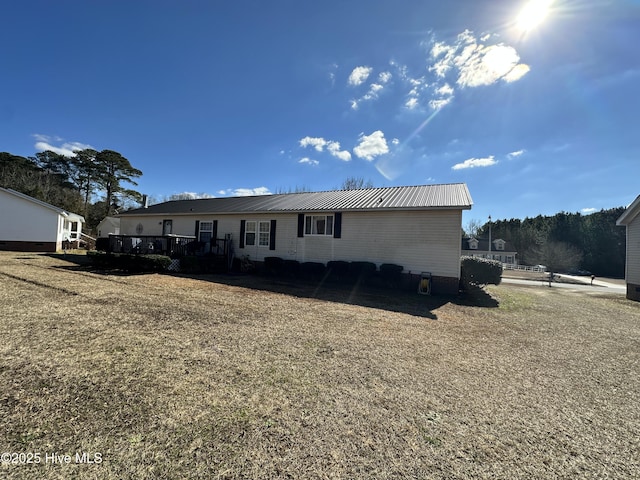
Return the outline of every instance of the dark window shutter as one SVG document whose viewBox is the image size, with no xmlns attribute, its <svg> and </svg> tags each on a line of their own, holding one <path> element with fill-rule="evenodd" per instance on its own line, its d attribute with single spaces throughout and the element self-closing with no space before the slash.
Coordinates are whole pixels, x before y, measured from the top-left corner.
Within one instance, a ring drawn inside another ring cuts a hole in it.
<svg viewBox="0 0 640 480">
<path fill-rule="evenodd" d="M 341 232 L 342 216 L 342 212 L 335 212 L 334 215 L 334 238 L 341 238 Z"/>
<path fill-rule="evenodd" d="M 246 221 L 245 220 L 241 220 L 240 227 L 240 231 L 239 248 L 244 248 L 245 244 L 245 225 Z"/>
<path fill-rule="evenodd" d="M 305 215 L 301 213 L 302 214 L 298 214 L 298 228 L 297 237 L 300 238 L 304 237 L 304 233 Z"/>
<path fill-rule="evenodd" d="M 276 220 L 271 220 L 270 227 L 270 237 L 269 250 L 275 250 L 276 232 Z"/>
<path fill-rule="evenodd" d="M 212 237 L 210 243 L 210 249 L 212 250 L 216 250 L 217 252 L 217 225 L 218 221 L 217 220 L 213 220 L 212 231 Z"/>
<path fill-rule="evenodd" d="M 199 241 L 199 228 L 200 222 L 201 221 L 197 220 L 195 222 L 195 233 L 196 241 Z"/>
</svg>

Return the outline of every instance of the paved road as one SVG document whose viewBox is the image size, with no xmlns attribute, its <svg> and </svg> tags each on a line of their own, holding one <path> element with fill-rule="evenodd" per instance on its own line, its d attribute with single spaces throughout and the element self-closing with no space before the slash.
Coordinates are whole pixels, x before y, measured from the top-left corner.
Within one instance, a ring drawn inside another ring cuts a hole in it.
<svg viewBox="0 0 640 480">
<path fill-rule="evenodd" d="M 580 284 L 566 283 L 552 282 L 552 288 L 560 288 L 571 289 L 588 293 L 593 292 L 619 294 L 626 295 L 626 287 L 621 285 L 599 281 L 595 281 L 593 287 L 590 283 Z M 533 286 L 544 286 L 548 288 L 548 281 L 532 280 L 509 278 L 502 277 L 502 281 L 505 283 Z M 574 279 L 574 277 L 563 275 L 566 278 Z M 578 276 L 576 280 L 581 280 Z"/>
</svg>

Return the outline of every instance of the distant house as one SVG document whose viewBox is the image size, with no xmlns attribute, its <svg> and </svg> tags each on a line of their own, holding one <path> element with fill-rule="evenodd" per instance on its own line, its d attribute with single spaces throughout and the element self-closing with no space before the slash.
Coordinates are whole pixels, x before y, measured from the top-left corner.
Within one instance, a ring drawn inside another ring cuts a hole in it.
<svg viewBox="0 0 640 480">
<path fill-rule="evenodd" d="M 638 196 L 619 218 L 615 224 L 626 227 L 626 264 L 625 273 L 627 288 L 627 298 L 638 301 L 640 301 L 640 196 Z"/>
<path fill-rule="evenodd" d="M 69 212 L 11 189 L 0 187 L 0 250 L 43 252 L 54 252 L 63 249 L 63 242 L 79 243 L 82 232 L 82 225 L 86 222 L 82 216 Z"/>
<path fill-rule="evenodd" d="M 480 239 L 473 237 L 462 238 L 461 252 L 462 256 L 468 256 L 484 258 L 496 260 L 508 265 L 518 265 L 517 252 L 512 244 L 502 239 L 498 239 L 492 240 L 490 244 L 488 239 Z"/>
<path fill-rule="evenodd" d="M 107 238 L 110 234 L 114 235 L 118 235 L 120 232 L 120 219 L 112 216 L 107 216 L 98 224 L 97 229 L 97 238 Z"/>
<path fill-rule="evenodd" d="M 251 260 L 260 262 L 271 256 L 302 262 L 355 261 L 369 261 L 379 266 L 384 263 L 402 265 L 405 273 L 418 274 L 429 271 L 432 275 L 434 293 L 457 293 L 460 274 L 460 235 L 463 210 L 472 208 L 472 199 L 465 184 L 428 185 L 241 197 L 234 197 L 171 201 L 118 214 L 121 236 L 130 246 L 143 236 L 162 236 L 167 240 L 176 235 L 189 236 L 202 245 L 216 245 L 216 238 L 230 238 L 236 257 L 248 256 Z M 167 244 L 155 238 L 156 250 Z"/>
</svg>

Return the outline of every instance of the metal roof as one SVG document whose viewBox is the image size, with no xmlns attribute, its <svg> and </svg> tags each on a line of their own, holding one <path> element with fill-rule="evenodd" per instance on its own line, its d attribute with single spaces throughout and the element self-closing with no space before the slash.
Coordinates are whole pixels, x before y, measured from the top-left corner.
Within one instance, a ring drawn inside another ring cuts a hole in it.
<svg viewBox="0 0 640 480">
<path fill-rule="evenodd" d="M 442 185 L 424 185 L 326 191 L 255 196 L 214 198 L 170 201 L 121 213 L 117 216 L 135 215 L 186 214 L 225 214 L 255 212 L 297 212 L 399 210 L 464 209 L 470 209 L 473 203 L 466 184 L 446 184 Z"/>
<path fill-rule="evenodd" d="M 619 226 L 629 225 L 638 214 L 640 214 L 640 194 L 627 208 L 623 213 L 617 220 L 616 225 Z"/>
</svg>

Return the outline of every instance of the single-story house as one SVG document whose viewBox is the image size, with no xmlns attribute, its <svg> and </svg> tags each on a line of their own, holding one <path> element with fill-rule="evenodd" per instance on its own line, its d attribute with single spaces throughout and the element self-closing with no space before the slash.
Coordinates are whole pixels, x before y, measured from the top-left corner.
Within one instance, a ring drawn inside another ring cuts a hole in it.
<svg viewBox="0 0 640 480">
<path fill-rule="evenodd" d="M 82 216 L 72 213 L 11 189 L 0 187 L 0 250 L 43 252 L 54 252 L 63 249 L 63 242 L 79 242 L 82 234 L 82 225 L 86 222 Z"/>
<path fill-rule="evenodd" d="M 230 238 L 236 258 L 248 256 L 250 260 L 260 262 L 271 256 L 303 262 L 366 261 L 377 264 L 390 263 L 403 266 L 403 272 L 418 275 L 425 271 L 432 274 L 433 293 L 457 293 L 460 273 L 462 210 L 470 209 L 473 203 L 466 184 L 447 184 L 392 187 L 252 196 L 170 201 L 118 214 L 121 236 L 185 235 L 205 244 L 217 238 Z"/>
<path fill-rule="evenodd" d="M 462 256 L 467 256 L 491 259 L 499 261 L 509 266 L 514 266 L 518 264 L 517 253 L 516 249 L 511 243 L 499 238 L 491 241 L 488 239 L 472 237 L 462 238 L 462 244 L 461 246 Z"/>
<path fill-rule="evenodd" d="M 617 226 L 626 226 L 626 260 L 625 275 L 627 287 L 627 298 L 633 300 L 640 301 L 640 194 L 623 213 L 616 222 Z"/>
<path fill-rule="evenodd" d="M 97 229 L 97 238 L 107 238 L 111 235 L 120 235 L 120 219 L 112 216 L 107 216 L 98 224 Z"/>
</svg>

